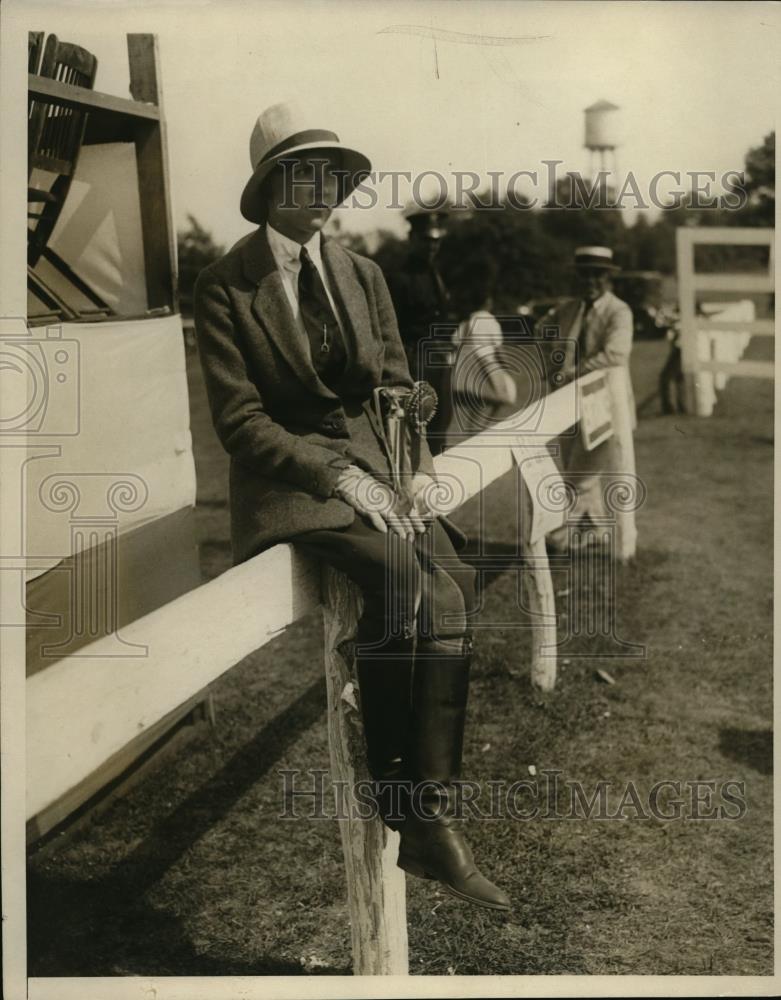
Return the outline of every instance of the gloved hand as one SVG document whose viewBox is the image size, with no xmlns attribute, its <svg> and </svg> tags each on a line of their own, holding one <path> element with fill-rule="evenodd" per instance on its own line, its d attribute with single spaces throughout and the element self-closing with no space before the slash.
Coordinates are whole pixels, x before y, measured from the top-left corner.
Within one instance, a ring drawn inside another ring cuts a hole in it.
<svg viewBox="0 0 781 1000">
<path fill-rule="evenodd" d="M 419 472 L 414 475 L 411 486 L 412 500 L 412 507 L 424 525 L 423 531 L 433 518 L 434 514 L 430 506 L 437 488 L 437 481 L 426 473 Z"/>
<path fill-rule="evenodd" d="M 377 530 L 387 534 L 389 529 L 397 533 L 400 537 L 412 540 L 415 534 L 425 532 L 426 528 L 425 518 L 415 504 L 406 513 L 402 510 L 393 489 L 367 472 L 354 465 L 350 465 L 343 470 L 336 483 L 334 490 L 335 495 L 368 519 Z"/>
</svg>

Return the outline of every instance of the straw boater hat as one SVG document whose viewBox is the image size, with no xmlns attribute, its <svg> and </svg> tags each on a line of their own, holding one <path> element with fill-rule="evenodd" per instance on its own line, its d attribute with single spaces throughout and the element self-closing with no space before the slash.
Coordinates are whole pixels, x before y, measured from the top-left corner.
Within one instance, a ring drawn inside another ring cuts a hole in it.
<svg viewBox="0 0 781 1000">
<path fill-rule="evenodd" d="M 347 171 L 341 196 L 343 201 L 371 170 L 369 159 L 359 152 L 343 145 L 336 132 L 315 126 L 311 114 L 307 115 L 294 102 L 281 102 L 265 109 L 258 117 L 250 138 L 250 158 L 253 172 L 242 193 L 240 207 L 242 215 L 251 222 L 262 223 L 265 217 L 264 199 L 259 196 L 262 184 L 272 169 L 281 159 L 293 157 L 297 154 L 316 151 L 328 152 L 339 151 L 342 160 L 341 169 Z"/>
<path fill-rule="evenodd" d="M 611 248 L 600 246 L 585 246 L 574 249 L 574 263 L 575 267 L 587 267 L 591 269 L 600 269 L 612 271 L 616 271 L 621 269 L 613 262 L 613 252 Z"/>
</svg>

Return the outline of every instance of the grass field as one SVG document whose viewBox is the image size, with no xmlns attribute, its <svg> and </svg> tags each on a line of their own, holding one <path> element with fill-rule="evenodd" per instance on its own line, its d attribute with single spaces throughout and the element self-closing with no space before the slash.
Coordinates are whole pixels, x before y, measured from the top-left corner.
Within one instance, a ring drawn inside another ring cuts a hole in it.
<svg viewBox="0 0 781 1000">
<path fill-rule="evenodd" d="M 419 974 L 771 974 L 773 970 L 772 819 L 772 382 L 732 379 L 712 419 L 658 417 L 649 403 L 636 437 L 638 471 L 647 485 L 647 501 L 638 514 L 638 556 L 617 573 L 613 613 L 618 638 L 646 647 L 643 658 L 612 656 L 617 646 L 609 637 L 576 637 L 563 659 L 558 687 L 549 697 L 533 693 L 528 681 L 528 635 L 505 626 L 481 632 L 477 643 L 463 775 L 478 782 L 525 780 L 545 792 L 545 771 L 559 770 L 558 812 L 567 813 L 567 782 L 579 782 L 591 795 L 600 781 L 608 782 L 612 812 L 630 781 L 642 805 L 653 785 L 664 780 L 681 782 L 685 804 L 680 819 L 641 818 L 628 807 L 622 819 L 468 820 L 468 836 L 482 868 L 513 897 L 511 916 L 488 915 L 438 892 L 435 884 L 407 878 L 411 972 Z M 242 662 L 213 686 L 218 720 L 161 762 L 153 774 L 79 829 L 31 854 L 29 873 L 30 975 L 175 975 L 350 974 L 349 934 L 339 833 L 333 820 L 280 821 L 283 795 L 279 770 L 328 766 L 319 617 L 314 615 Z M 193 429 L 199 478 L 198 513 L 204 572 L 210 578 L 229 566 L 224 457 L 213 437 L 195 357 L 190 357 Z M 467 530 L 481 513 L 491 526 L 488 551 L 504 552 L 515 543 L 507 512 L 516 485 L 509 477 L 489 488 L 482 513 L 471 502 L 457 517 Z M 715 805 L 724 781 L 744 782 L 745 813 L 737 819 L 693 819 L 687 786 L 716 781 Z M 517 574 L 486 574 L 485 621 L 517 621 Z M 665 346 L 638 344 L 632 370 L 638 402 L 652 393 Z M 558 572 L 562 636 L 574 611 L 606 597 Z M 596 670 L 608 671 L 615 684 L 602 681 Z"/>
</svg>

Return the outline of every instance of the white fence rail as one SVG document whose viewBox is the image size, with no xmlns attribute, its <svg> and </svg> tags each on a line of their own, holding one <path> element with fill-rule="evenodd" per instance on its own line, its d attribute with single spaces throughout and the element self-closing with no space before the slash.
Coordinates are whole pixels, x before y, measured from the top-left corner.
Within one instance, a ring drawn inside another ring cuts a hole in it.
<svg viewBox="0 0 781 1000">
<path fill-rule="evenodd" d="M 682 367 L 686 384 L 689 411 L 701 416 L 711 416 L 716 399 L 716 390 L 723 388 L 731 375 L 774 378 L 773 361 L 740 360 L 752 336 L 774 336 L 774 321 L 769 319 L 756 319 L 754 302 L 749 298 L 736 302 L 717 302 L 718 293 L 750 295 L 774 293 L 774 230 L 764 228 L 698 227 L 679 227 L 676 232 L 679 299 L 680 306 Z M 731 246 L 768 246 L 768 259 L 766 273 L 698 273 L 695 268 L 695 248 L 702 245 Z M 698 304 L 698 293 L 707 293 L 712 307 L 705 302 Z"/>
<path fill-rule="evenodd" d="M 332 776 L 350 790 L 357 778 L 367 777 L 362 752 L 362 734 L 353 667 L 339 651 L 343 639 L 354 633 L 359 597 L 345 578 L 306 559 L 290 545 L 279 545 L 123 628 L 125 641 L 146 645 L 149 655 L 139 658 L 117 657 L 111 639 L 99 640 L 30 677 L 27 683 L 27 816 L 33 819 L 52 809 L 57 816 L 79 804 L 79 788 L 100 769 L 110 780 L 113 760 L 127 759 L 127 748 L 178 707 L 194 697 L 236 663 L 281 633 L 288 625 L 323 603 L 325 618 L 325 661 Z M 517 465 L 526 498 L 523 531 L 524 570 L 533 618 L 531 673 L 536 686 L 551 689 L 556 679 L 556 612 L 544 536 L 531 537 L 533 499 L 523 480 L 524 457 L 538 454 L 549 441 L 579 422 L 581 389 L 605 373 L 593 372 L 491 429 L 454 447 L 435 460 L 438 478 L 444 483 L 439 510 L 451 512 Z M 380 821 L 342 821 L 356 975 L 407 972 L 404 874 L 394 866 L 398 834 L 390 834 Z M 634 475 L 634 456 L 625 369 L 609 369 L 606 388 L 621 459 L 620 473 Z M 616 514 L 617 557 L 625 561 L 635 553 L 634 511 Z"/>
</svg>

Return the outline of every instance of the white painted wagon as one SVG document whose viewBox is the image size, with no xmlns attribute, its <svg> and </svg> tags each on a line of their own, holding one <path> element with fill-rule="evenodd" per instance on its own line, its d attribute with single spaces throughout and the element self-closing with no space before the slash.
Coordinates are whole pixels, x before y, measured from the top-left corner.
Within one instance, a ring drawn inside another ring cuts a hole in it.
<svg viewBox="0 0 781 1000">
<path fill-rule="evenodd" d="M 147 35 L 128 35 L 130 100 L 79 84 L 102 79 L 92 54 L 49 35 L 37 60 L 31 35 L 29 89 L 30 171 L 28 181 L 28 319 L 4 337 L 4 361 L 29 382 L 24 409 L 3 427 L 5 443 L 26 431 L 27 453 L 19 449 L 18 478 L 24 493 L 24 525 L 16 546 L 24 575 L 29 735 L 28 833 L 33 839 L 48 830 L 117 776 L 162 733 L 193 709 L 192 701 L 178 704 L 172 715 L 140 728 L 118 753 L 51 792 L 50 779 L 76 755 L 79 736 L 100 747 L 111 721 L 89 697 L 90 680 L 117 667 L 128 676 L 150 655 L 148 645 L 124 638 L 125 627 L 201 583 L 194 527 L 195 473 L 191 443 L 183 332 L 177 306 L 175 249 L 155 39 Z M 41 219 L 39 206 L 55 212 L 54 227 L 37 253 L 29 252 Z M 49 744 L 57 729 L 66 737 L 53 758 Z M 74 77 L 69 70 L 86 66 L 93 72 Z M 48 708 L 55 690 L 59 712 Z"/>
</svg>

